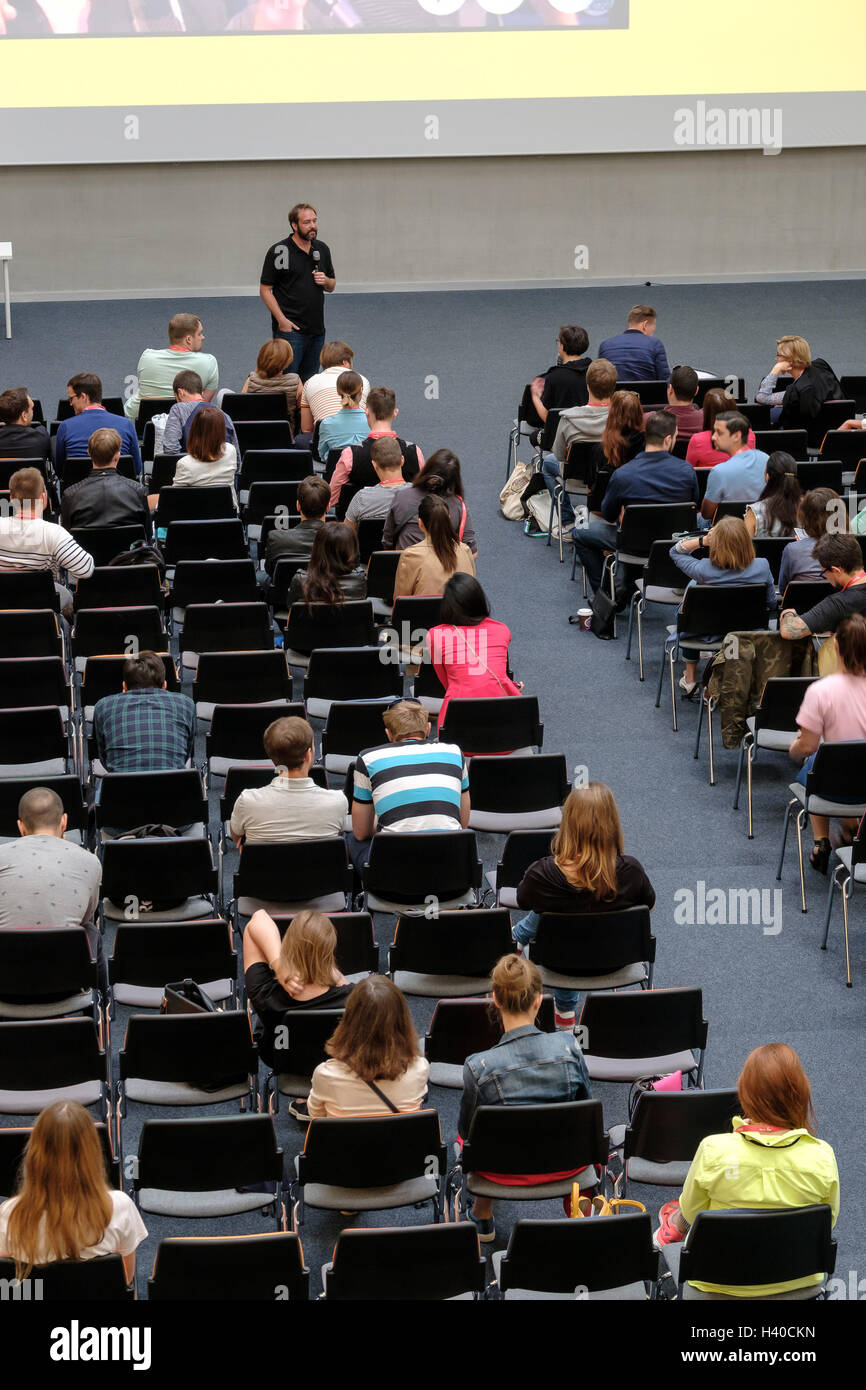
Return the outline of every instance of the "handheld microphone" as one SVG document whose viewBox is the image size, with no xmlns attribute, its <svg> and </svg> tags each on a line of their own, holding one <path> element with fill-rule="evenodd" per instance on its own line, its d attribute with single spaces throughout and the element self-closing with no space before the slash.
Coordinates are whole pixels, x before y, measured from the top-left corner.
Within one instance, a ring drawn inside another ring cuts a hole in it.
<svg viewBox="0 0 866 1390">
<path fill-rule="evenodd" d="M 321 269 L 321 253 L 315 246 L 315 242 L 311 242 L 311 255 L 313 264 L 312 273 L 314 274 Z"/>
</svg>

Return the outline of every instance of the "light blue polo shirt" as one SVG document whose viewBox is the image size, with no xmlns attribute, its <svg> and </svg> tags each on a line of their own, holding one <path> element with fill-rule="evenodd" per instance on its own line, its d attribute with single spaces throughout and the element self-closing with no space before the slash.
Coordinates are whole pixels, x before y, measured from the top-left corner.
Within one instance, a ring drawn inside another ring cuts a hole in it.
<svg viewBox="0 0 866 1390">
<path fill-rule="evenodd" d="M 707 481 L 706 500 L 711 502 L 730 501 L 754 502 L 758 499 L 765 486 L 765 470 L 769 455 L 757 449 L 744 449 L 733 455 L 727 460 L 717 463 L 711 470 Z"/>
</svg>

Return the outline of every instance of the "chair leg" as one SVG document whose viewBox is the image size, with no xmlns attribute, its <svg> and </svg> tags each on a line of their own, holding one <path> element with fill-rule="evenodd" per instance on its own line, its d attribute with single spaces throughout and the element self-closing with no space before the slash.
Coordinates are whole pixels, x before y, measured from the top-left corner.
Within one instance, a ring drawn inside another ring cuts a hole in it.
<svg viewBox="0 0 866 1390">
<path fill-rule="evenodd" d="M 747 754 L 747 789 L 748 811 L 748 836 L 750 839 L 754 838 L 753 819 L 752 782 L 752 772 L 755 750 L 755 745 L 751 744 Z"/>
<path fill-rule="evenodd" d="M 664 674 L 665 670 L 667 653 L 667 640 L 663 646 L 662 660 L 660 666 L 655 707 L 659 709 Z"/>
<path fill-rule="evenodd" d="M 849 875 L 847 883 L 843 884 L 842 891 L 843 925 L 846 963 L 846 984 L 849 989 L 853 984 L 851 976 L 849 941 L 849 928 L 848 905 L 850 891 L 853 887 L 853 875 Z"/>
<path fill-rule="evenodd" d="M 632 597 L 629 607 L 629 611 L 627 637 L 626 660 L 630 662 L 633 633 L 635 621 L 635 608 L 637 597 L 637 592 Z"/>
<path fill-rule="evenodd" d="M 840 873 L 845 867 L 840 863 L 836 868 L 829 876 L 829 885 L 824 927 L 824 932 L 821 949 L 826 952 L 832 911 L 833 899 L 833 894 L 836 888 L 842 886 L 844 892 L 844 885 L 840 885 Z"/>
<path fill-rule="evenodd" d="M 796 823 L 801 900 L 801 910 L 804 914 L 807 911 L 805 893 L 804 862 L 803 859 L 803 832 L 805 825 L 806 813 L 802 808 L 798 814 Z"/>
<path fill-rule="evenodd" d="M 699 713 L 693 758 L 697 760 L 699 756 L 700 741 L 703 723 L 704 705 L 703 697 L 701 691 L 701 697 L 699 701 Z"/>
<path fill-rule="evenodd" d="M 645 678 L 643 664 L 642 635 L 643 600 L 640 596 L 636 606 L 639 665 L 639 679 L 642 683 Z"/>
<path fill-rule="evenodd" d="M 796 798 L 795 798 L 790 800 L 786 808 L 783 829 L 783 834 L 780 853 L 776 875 L 776 880 L 781 880 L 784 857 L 787 837 L 792 810 L 799 805 Z"/>
<path fill-rule="evenodd" d="M 668 654 L 668 659 L 671 694 L 673 731 L 678 732 L 676 702 L 675 672 L 674 653 L 674 644 L 671 644 Z"/>
<path fill-rule="evenodd" d="M 735 789 L 735 796 L 732 809 L 737 810 L 738 808 L 743 769 L 745 750 L 745 738 L 741 742 L 739 750 L 737 771 Z"/>
<path fill-rule="evenodd" d="M 713 716 L 713 711 L 714 705 L 712 700 L 707 701 L 707 718 L 709 749 L 710 781 L 710 785 L 715 785 L 714 762 Z"/>
</svg>

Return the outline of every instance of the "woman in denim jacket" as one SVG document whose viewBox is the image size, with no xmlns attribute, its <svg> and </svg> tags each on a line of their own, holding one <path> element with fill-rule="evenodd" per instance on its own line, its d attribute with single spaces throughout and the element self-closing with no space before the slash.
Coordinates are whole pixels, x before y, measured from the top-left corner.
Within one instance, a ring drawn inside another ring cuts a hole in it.
<svg viewBox="0 0 866 1390">
<path fill-rule="evenodd" d="M 511 954 L 500 959 L 493 971 L 493 1002 L 502 1017 L 503 1036 L 493 1048 L 467 1057 L 464 1067 L 463 1089 L 458 1128 L 460 1142 L 468 1135 L 476 1105 L 513 1105 L 577 1101 L 591 1098 L 589 1079 L 583 1055 L 573 1032 L 542 1033 L 534 1024 L 542 998 L 542 981 L 537 967 L 530 961 Z M 476 1196 L 470 1214 L 483 1244 L 495 1240 L 491 1198 Z M 554 1174 L 524 1176 L 485 1174 L 504 1186 L 552 1180 Z M 574 1176 L 570 1173 L 554 1175 L 558 1177 Z"/>
</svg>

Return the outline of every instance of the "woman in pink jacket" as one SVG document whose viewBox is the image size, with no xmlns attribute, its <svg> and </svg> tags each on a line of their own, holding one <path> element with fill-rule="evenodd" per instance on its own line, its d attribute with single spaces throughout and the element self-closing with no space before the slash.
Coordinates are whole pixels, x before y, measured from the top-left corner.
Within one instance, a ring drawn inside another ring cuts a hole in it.
<svg viewBox="0 0 866 1390">
<path fill-rule="evenodd" d="M 441 727 L 451 698 L 489 698 L 522 695 L 523 684 L 514 682 L 507 673 L 507 662 L 511 633 L 506 625 L 490 617 L 490 608 L 482 587 L 474 576 L 464 573 L 455 573 L 444 586 L 440 623 L 428 631 L 426 642 L 431 662 L 446 692 L 439 716 Z"/>
</svg>

